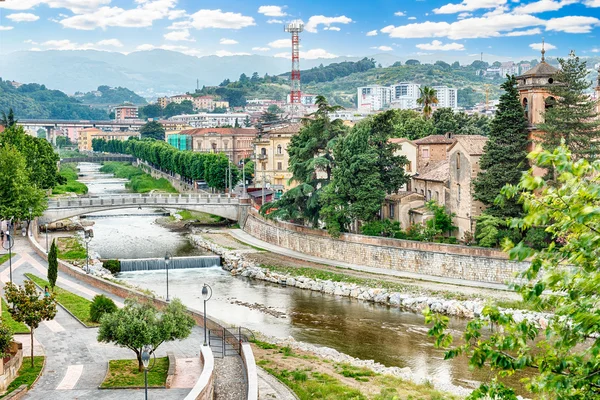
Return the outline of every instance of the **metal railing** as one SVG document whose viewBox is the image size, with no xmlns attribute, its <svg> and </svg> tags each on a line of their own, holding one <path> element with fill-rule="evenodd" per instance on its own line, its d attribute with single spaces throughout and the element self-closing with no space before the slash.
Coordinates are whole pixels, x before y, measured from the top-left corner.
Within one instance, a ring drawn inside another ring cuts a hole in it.
<svg viewBox="0 0 600 400">
<path fill-rule="evenodd" d="M 241 353 L 241 344 L 255 340 L 255 335 L 250 329 L 243 327 L 222 327 L 214 329 L 208 329 L 208 341 L 215 356 L 215 357 L 222 358 L 227 356 L 240 355 Z"/>
</svg>

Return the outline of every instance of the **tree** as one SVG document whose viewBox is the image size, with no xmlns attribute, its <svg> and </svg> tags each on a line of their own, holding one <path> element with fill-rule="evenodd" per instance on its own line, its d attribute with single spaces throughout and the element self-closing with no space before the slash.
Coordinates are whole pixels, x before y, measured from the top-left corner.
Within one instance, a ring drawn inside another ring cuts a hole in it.
<svg viewBox="0 0 600 400">
<path fill-rule="evenodd" d="M 426 224 L 428 228 L 436 232 L 436 235 L 440 233 L 450 233 L 457 228 L 453 224 L 453 219 L 456 215 L 447 212 L 445 207 L 438 204 L 433 200 L 426 203 L 426 209 L 433 213 L 433 218 L 429 219 Z"/>
<path fill-rule="evenodd" d="M 164 141 L 165 139 L 165 130 L 162 124 L 156 121 L 149 121 L 141 127 L 140 132 L 141 138 L 144 139 L 149 138 L 157 140 Z"/>
<path fill-rule="evenodd" d="M 244 127 L 248 128 L 252 126 L 251 122 L 248 116 L 247 115 L 244 121 Z"/>
<path fill-rule="evenodd" d="M 251 181 L 254 179 L 255 166 L 255 162 L 253 161 L 248 161 L 246 162 L 245 162 L 243 167 L 246 180 Z"/>
<path fill-rule="evenodd" d="M 54 295 L 40 297 L 35 285 L 31 280 L 26 280 L 23 287 L 16 286 L 13 282 L 8 282 L 5 287 L 6 300 L 11 306 L 8 311 L 15 321 L 23 323 L 30 328 L 31 348 L 31 366 L 34 367 L 33 354 L 33 346 L 34 331 L 42 321 L 51 320 L 55 317 L 57 310 Z"/>
<path fill-rule="evenodd" d="M 416 65 L 420 65 L 421 64 L 419 60 L 414 59 L 410 59 L 405 62 L 405 65 L 410 66 Z"/>
<path fill-rule="evenodd" d="M 536 167 L 556 171 L 556 183 L 535 176 L 532 169 L 525 173 L 517 185 L 507 185 L 501 193 L 508 198 L 519 196 L 526 215 L 512 221 L 511 225 L 524 229 L 543 225 L 553 241 L 540 250 L 531 249 L 523 242 L 506 248 L 512 260 L 530 260 L 529 267 L 520 275 L 516 289 L 528 309 L 552 309 L 553 313 L 538 321 L 526 318 L 519 318 L 494 306 L 486 306 L 480 317 L 468 323 L 460 344 L 452 348 L 453 338 L 446 331 L 449 319 L 427 312 L 426 321 L 434 324 L 428 333 L 435 338 L 435 345 L 448 348 L 445 358 L 467 357 L 471 367 L 492 371 L 495 376 L 471 394 L 470 399 L 517 399 L 514 388 L 498 378 L 525 370 L 532 372 L 525 385 L 531 398 L 587 400 L 597 399 L 600 386 L 600 359 L 595 356 L 600 350 L 600 341 L 594 339 L 598 333 L 598 310 L 600 275 L 598 264 L 600 257 L 600 214 L 597 207 L 600 202 L 600 162 L 574 157 L 565 144 L 552 150 L 530 153 L 529 158 Z"/>
<path fill-rule="evenodd" d="M 10 108 L 8 114 L 6 114 L 3 110 L 2 113 L 2 117 L 0 121 L 0 125 L 2 125 L 6 128 L 10 128 L 16 125 L 18 121 L 15 119 L 14 112 L 12 108 Z"/>
<path fill-rule="evenodd" d="M 423 106 L 422 110 L 425 117 L 428 118 L 431 116 L 432 110 L 431 104 L 437 104 L 438 100 L 436 95 L 436 91 L 431 87 L 425 86 L 426 87 L 419 88 L 420 96 L 417 100 L 418 104 Z"/>
<path fill-rule="evenodd" d="M 187 338 L 191 333 L 195 321 L 187 313 L 186 309 L 179 299 L 174 299 L 160 311 L 150 303 L 140 303 L 127 298 L 124 308 L 111 313 L 104 314 L 100 320 L 100 325 L 97 338 L 99 342 L 112 343 L 132 350 L 136 355 L 139 367 L 139 371 L 143 371 L 142 350 L 145 345 L 150 345 L 152 349 L 150 355 L 165 341 L 181 340 Z"/>
<path fill-rule="evenodd" d="M 525 117 L 523 108 L 519 100 L 519 94 L 516 86 L 517 82 L 514 76 L 510 76 L 501 86 L 504 90 L 499 103 L 495 117 L 492 121 L 489 135 L 489 139 L 485 145 L 483 154 L 480 161 L 480 166 L 482 170 L 477 176 L 474 183 L 474 197 L 486 205 L 486 214 L 501 218 L 516 217 L 522 215 L 522 206 L 514 199 L 508 199 L 500 203 L 494 202 L 505 184 L 517 184 L 523 172 L 530 168 L 527 160 L 528 132 L 528 123 Z"/>
<path fill-rule="evenodd" d="M 553 78 L 557 83 L 550 86 L 550 92 L 552 96 L 546 99 L 546 110 L 544 116 L 545 121 L 537 127 L 542 133 L 542 146 L 546 149 L 551 150 L 558 147 L 562 139 L 575 157 L 597 157 L 599 152 L 598 143 L 600 136 L 600 122 L 597 118 L 596 108 L 597 102 L 590 97 L 586 91 L 590 88 L 591 82 L 586 79 L 588 74 L 586 63 L 573 55 L 566 59 L 559 59 L 560 68 Z"/>
<path fill-rule="evenodd" d="M 58 272 L 57 246 L 54 239 L 53 239 L 48 255 L 48 268 L 47 275 L 48 281 L 53 292 L 56 283 Z"/>
<path fill-rule="evenodd" d="M 451 108 L 440 108 L 433 111 L 432 118 L 435 131 L 435 134 L 440 135 L 445 135 L 448 133 L 457 133 L 458 129 L 458 124 L 454 112 Z"/>
<path fill-rule="evenodd" d="M 4 358 L 10 355 L 9 351 L 14 338 L 13 337 L 13 332 L 11 328 L 4 323 L 0 323 L 0 357 Z"/>
<path fill-rule="evenodd" d="M 37 137 L 41 139 L 46 139 L 47 137 L 47 131 L 45 129 L 41 128 L 37 130 Z"/>
<path fill-rule="evenodd" d="M 156 104 L 150 104 L 143 107 L 139 109 L 141 117 L 146 118 L 156 118 L 162 116 L 163 112 L 162 108 L 159 104 L 155 103 Z"/>
</svg>

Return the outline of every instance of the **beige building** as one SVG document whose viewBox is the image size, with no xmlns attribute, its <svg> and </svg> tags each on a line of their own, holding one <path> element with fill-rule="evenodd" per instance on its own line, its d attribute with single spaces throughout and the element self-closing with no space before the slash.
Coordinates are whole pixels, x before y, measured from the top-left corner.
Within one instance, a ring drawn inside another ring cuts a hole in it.
<svg viewBox="0 0 600 400">
<path fill-rule="evenodd" d="M 177 131 L 181 131 L 187 129 L 192 129 L 192 128 L 188 123 L 179 121 L 165 120 L 159 120 L 158 122 L 164 127 L 165 131 L 170 131 L 168 132 Z"/>
<path fill-rule="evenodd" d="M 449 199 L 446 204 L 448 211 L 455 214 L 454 223 L 458 228 L 455 236 L 460 240 L 464 239 L 465 233 L 475 234 L 476 219 L 483 211 L 485 207 L 481 202 L 474 199 L 474 190 L 473 183 L 475 179 L 480 171 L 480 158 L 484 151 L 484 146 L 489 138 L 479 135 L 454 135 L 455 142 L 451 147 L 449 151 Z"/>
<path fill-rule="evenodd" d="M 159 97 L 157 100 L 158 105 L 162 108 L 165 109 L 170 102 L 170 99 L 167 97 Z"/>
<path fill-rule="evenodd" d="M 417 170 L 419 173 L 427 169 L 430 165 L 434 165 L 441 161 L 447 160 L 448 149 L 454 142 L 449 133 L 445 135 L 431 135 L 414 141 L 414 143 L 417 147 Z"/>
<path fill-rule="evenodd" d="M 382 208 L 382 217 L 394 221 L 399 222 L 402 229 L 405 230 L 415 223 L 422 222 L 422 221 L 415 218 L 418 214 L 413 213 L 412 210 L 421 209 L 425 203 L 424 196 L 415 192 L 405 191 L 401 191 L 392 195 L 387 195 Z"/>
<path fill-rule="evenodd" d="M 194 99 L 193 96 L 186 94 L 184 95 L 178 95 L 170 97 L 169 102 L 172 103 L 180 104 L 184 101 L 189 101 L 193 102 Z"/>
<path fill-rule="evenodd" d="M 256 137 L 258 131 L 254 129 L 230 128 L 198 128 L 180 131 L 180 135 L 192 135 L 191 143 L 193 151 L 200 152 L 225 153 L 233 163 L 240 164 L 243 159 L 252 157 L 253 151 L 253 143 Z"/>
<path fill-rule="evenodd" d="M 78 132 L 79 134 L 77 143 L 79 151 L 92 151 L 92 141 L 95 135 L 99 135 L 104 133 L 103 131 L 97 128 L 86 128 L 82 129 Z"/>
<path fill-rule="evenodd" d="M 418 172 L 417 167 L 417 145 L 408 139 L 404 138 L 392 138 L 388 141 L 399 145 L 400 147 L 394 154 L 397 156 L 405 156 L 409 162 L 405 166 L 405 173 L 411 177 Z M 410 180 L 409 183 L 400 189 L 404 191 L 411 191 L 410 186 Z"/>
<path fill-rule="evenodd" d="M 287 151 L 291 138 L 300 131 L 301 124 L 292 124 L 290 125 L 273 129 L 257 137 L 254 143 L 255 147 L 255 187 L 262 187 L 264 181 L 265 186 L 275 191 L 283 192 L 288 190 L 297 186 L 296 182 L 289 182 L 293 174 L 288 170 L 289 166 L 289 155 Z"/>
</svg>

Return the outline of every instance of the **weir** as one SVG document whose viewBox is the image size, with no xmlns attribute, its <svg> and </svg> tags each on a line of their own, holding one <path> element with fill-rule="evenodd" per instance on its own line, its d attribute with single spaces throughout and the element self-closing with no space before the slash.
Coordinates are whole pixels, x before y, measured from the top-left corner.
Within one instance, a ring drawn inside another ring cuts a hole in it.
<svg viewBox="0 0 600 400">
<path fill-rule="evenodd" d="M 221 261 L 219 256 L 196 256 L 194 257 L 182 257 L 172 258 L 169 265 L 169 269 L 180 269 L 203 268 L 215 267 L 221 265 Z M 166 269 L 166 266 L 164 258 L 149 258 L 145 259 L 130 259 L 120 260 L 121 266 L 121 272 L 143 271 L 160 270 Z"/>
</svg>

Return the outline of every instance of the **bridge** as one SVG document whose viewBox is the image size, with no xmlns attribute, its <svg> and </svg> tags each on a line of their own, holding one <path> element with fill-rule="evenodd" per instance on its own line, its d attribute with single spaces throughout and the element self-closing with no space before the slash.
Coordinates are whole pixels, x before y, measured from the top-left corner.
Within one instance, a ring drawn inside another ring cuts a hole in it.
<svg viewBox="0 0 600 400">
<path fill-rule="evenodd" d="M 89 162 L 93 163 L 100 162 L 112 161 L 129 162 L 134 162 L 138 160 L 135 157 L 126 155 L 104 155 L 100 156 L 78 157 L 61 158 L 60 163 L 74 163 Z"/>
<path fill-rule="evenodd" d="M 132 208 L 169 208 L 202 212 L 211 214 L 235 221 L 244 221 L 247 215 L 249 204 L 248 199 L 241 199 L 220 194 L 121 194 L 117 195 L 106 195 L 48 200 L 48 208 L 39 220 L 40 224 L 50 223 L 64 219 L 101 211 Z"/>
</svg>

